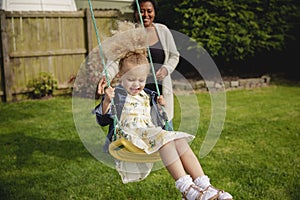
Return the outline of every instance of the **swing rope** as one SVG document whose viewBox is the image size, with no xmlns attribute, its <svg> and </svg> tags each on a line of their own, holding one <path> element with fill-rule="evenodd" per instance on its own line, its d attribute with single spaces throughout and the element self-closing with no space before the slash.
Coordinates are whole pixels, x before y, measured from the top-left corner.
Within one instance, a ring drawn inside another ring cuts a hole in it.
<svg viewBox="0 0 300 200">
<path fill-rule="evenodd" d="M 104 67 L 105 76 L 106 78 L 108 88 L 109 87 L 111 86 L 110 80 L 108 76 L 107 67 L 104 58 L 104 56 L 101 42 L 98 30 L 96 23 L 96 20 L 94 15 L 93 8 L 92 4 L 90 0 L 88 0 L 88 2 L 92 19 L 94 28 L 96 34 L 97 42 L 99 50 L 99 52 L 103 67 Z M 114 104 L 114 100 L 112 99 L 111 98 L 112 112 L 114 113 L 112 113 L 114 117 L 113 118 L 114 128 L 118 123 L 118 121 L 116 113 L 116 108 Z M 116 140 L 116 127 L 114 130 L 114 140 Z"/>
</svg>

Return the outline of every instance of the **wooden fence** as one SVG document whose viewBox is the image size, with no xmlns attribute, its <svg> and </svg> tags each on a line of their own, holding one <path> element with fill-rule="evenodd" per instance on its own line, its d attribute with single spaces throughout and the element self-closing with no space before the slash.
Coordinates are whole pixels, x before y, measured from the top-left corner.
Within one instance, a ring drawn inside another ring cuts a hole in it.
<svg viewBox="0 0 300 200">
<path fill-rule="evenodd" d="M 66 88 L 70 87 L 68 84 L 70 77 L 75 76 L 81 64 L 92 49 L 97 46 L 97 41 L 91 17 L 91 12 L 87 9 L 82 11 L 68 12 L 16 12 L 0 11 L 1 25 L 1 35 L 0 64 L 1 68 L 0 75 L 0 95 L 3 101 L 9 101 L 18 100 L 22 95 L 29 91 L 26 86 L 28 82 L 34 78 L 41 72 L 47 72 L 53 75 L 58 82 L 58 88 Z M 114 27 L 114 22 L 120 14 L 118 10 L 95 10 L 94 13 L 101 40 L 105 36 L 110 36 L 110 30 Z"/>
</svg>

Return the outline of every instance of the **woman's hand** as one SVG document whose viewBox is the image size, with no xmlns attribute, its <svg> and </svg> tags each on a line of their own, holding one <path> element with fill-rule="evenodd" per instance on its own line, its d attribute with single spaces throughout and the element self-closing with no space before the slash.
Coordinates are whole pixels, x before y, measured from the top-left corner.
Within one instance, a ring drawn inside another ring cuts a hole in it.
<svg viewBox="0 0 300 200">
<path fill-rule="evenodd" d="M 166 68 L 165 67 L 161 67 L 156 73 L 156 76 L 157 80 L 162 81 L 168 74 L 168 72 Z"/>
</svg>

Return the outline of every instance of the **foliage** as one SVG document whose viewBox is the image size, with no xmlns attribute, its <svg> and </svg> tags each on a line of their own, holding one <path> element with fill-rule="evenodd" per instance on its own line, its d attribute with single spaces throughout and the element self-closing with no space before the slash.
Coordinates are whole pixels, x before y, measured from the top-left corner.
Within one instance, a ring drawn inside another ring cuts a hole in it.
<svg viewBox="0 0 300 200">
<path fill-rule="evenodd" d="M 177 20 L 179 19 L 183 19 L 178 17 L 180 17 L 178 12 L 175 11 L 175 10 L 181 2 L 183 0 L 171 0 L 173 1 L 167 0 L 158 0 L 158 5 L 159 3 L 158 9 L 156 13 L 155 21 L 167 25 L 170 29 L 179 31 L 182 26 L 181 23 L 182 21 Z"/>
<path fill-rule="evenodd" d="M 224 57 L 228 60 L 242 60 L 249 56 L 253 56 L 258 52 L 274 50 L 282 50 L 288 37 L 290 37 L 289 32 L 295 24 L 291 23 L 299 19 L 300 13 L 295 0 L 271 0 L 267 1 L 251 0 L 236 1 L 234 0 L 225 0 L 221 1 L 217 0 L 184 0 L 177 6 L 176 11 L 182 16 L 178 18 L 182 24 L 182 32 L 195 39 L 213 56 L 220 56 Z"/>
<path fill-rule="evenodd" d="M 47 96 L 51 96 L 56 88 L 57 88 L 57 80 L 54 79 L 53 75 L 50 74 L 46 72 L 42 72 L 40 73 L 39 73 L 38 77 L 33 79 L 28 82 L 27 87 L 29 90 L 33 90 L 29 93 L 29 97 L 34 98 L 41 98 Z"/>
<path fill-rule="evenodd" d="M 128 184 L 122 184 L 118 173 L 95 159 L 85 148 L 77 134 L 72 113 L 72 99 L 68 97 L 57 97 L 42 101 L 28 101 L 12 103 L 0 103 L 0 162 L 0 195 L 2 199 L 119 199 L 153 200 L 162 199 L 180 199 L 180 194 L 174 186 L 174 181 L 165 169 L 153 172 L 144 181 Z M 300 199 L 300 151 L 299 146 L 300 114 L 300 86 L 273 86 L 265 88 L 252 90 L 240 90 L 227 92 L 227 114 L 224 129 L 218 142 L 211 153 L 201 161 L 205 172 L 210 176 L 212 184 L 233 194 L 234 199 L 287 200 Z M 200 129 L 192 145 L 194 152 L 198 153 L 203 138 L 203 134 L 209 125 L 211 108 L 209 94 L 203 93 L 197 95 L 201 104 L 201 114 Z M 181 117 L 176 115 L 175 123 Z M 177 103 L 175 109 L 180 109 Z"/>
</svg>

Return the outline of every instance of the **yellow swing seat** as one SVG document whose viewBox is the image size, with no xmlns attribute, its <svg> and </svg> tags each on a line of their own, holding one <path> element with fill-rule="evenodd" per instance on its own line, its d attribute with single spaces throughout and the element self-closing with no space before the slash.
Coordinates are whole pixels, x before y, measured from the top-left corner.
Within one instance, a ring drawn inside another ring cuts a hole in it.
<svg viewBox="0 0 300 200">
<path fill-rule="evenodd" d="M 156 152 L 152 154 L 148 154 L 144 151 L 134 145 L 129 141 L 124 138 L 120 138 L 115 141 L 112 142 L 109 146 L 109 152 L 112 156 L 118 160 L 129 162 L 145 163 L 149 163 L 156 162 L 161 160 L 159 152 Z"/>
</svg>

